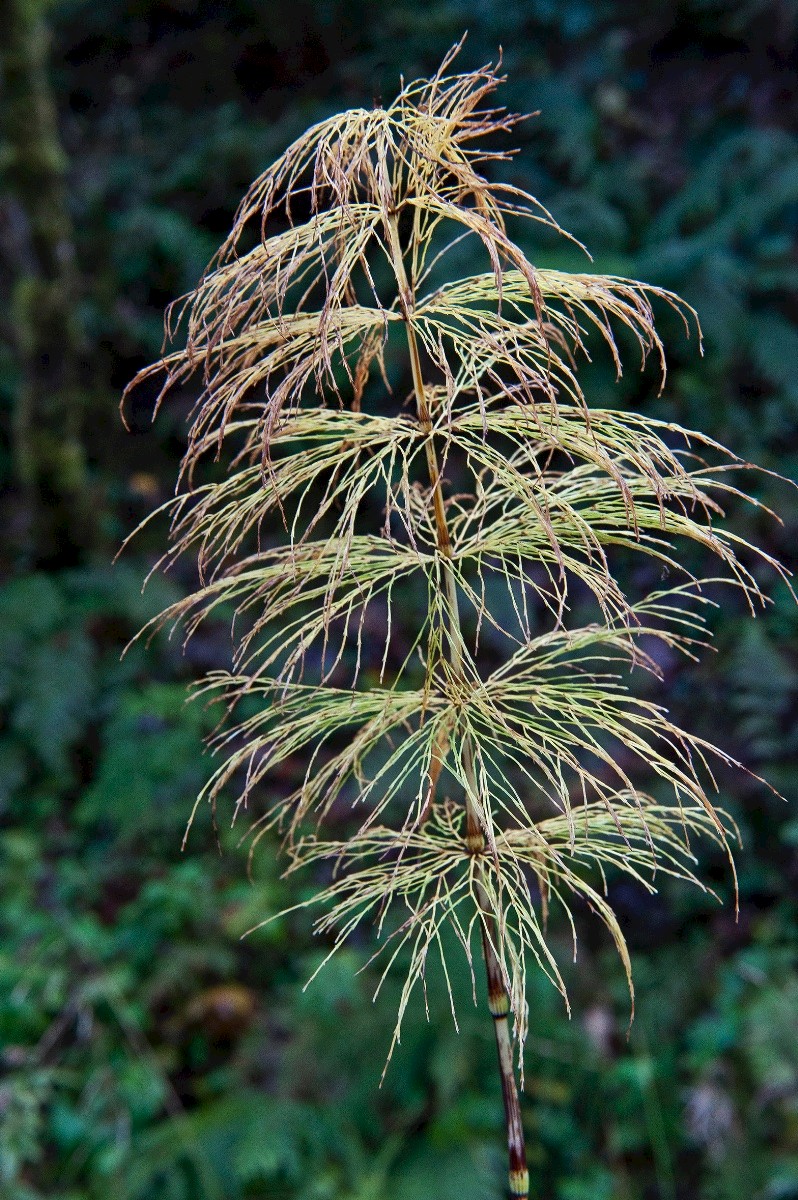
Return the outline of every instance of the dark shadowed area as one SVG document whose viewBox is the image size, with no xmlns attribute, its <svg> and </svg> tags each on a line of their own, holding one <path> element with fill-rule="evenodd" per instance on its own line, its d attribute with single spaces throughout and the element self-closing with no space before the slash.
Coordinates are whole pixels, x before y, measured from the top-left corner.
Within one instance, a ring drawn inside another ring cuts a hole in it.
<svg viewBox="0 0 798 1200">
<path fill-rule="evenodd" d="M 306 127 L 340 109 L 389 101 L 404 79 L 430 74 L 467 27 L 463 69 L 503 56 L 508 108 L 539 113 L 514 133 L 520 154 L 496 174 L 532 192 L 593 254 L 593 269 L 674 289 L 698 310 L 705 334 L 703 358 L 666 311 L 657 314 L 671 353 L 662 395 L 653 370 L 616 377 L 609 356 L 597 354 L 585 380 L 592 404 L 618 404 L 703 430 L 767 471 L 744 482 L 782 521 L 728 498 L 727 519 L 737 532 L 792 567 L 798 524 L 798 284 L 798 4 L 793 0 L 665 0 L 657 4 L 539 0 L 258 2 L 1 0 L 0 32 L 0 793 L 0 1197 L 16 1200 L 496 1200 L 504 1195 L 503 1115 L 490 1026 L 472 1004 L 468 978 L 456 979 L 459 1032 L 441 979 L 430 973 L 427 1013 L 416 998 L 381 1088 L 402 979 L 400 962 L 375 1002 L 370 940 L 360 934 L 304 989 L 329 947 L 300 910 L 242 939 L 245 931 L 310 894 L 312 875 L 282 877 L 276 842 L 264 839 L 248 865 L 247 814 L 231 829 L 232 801 L 199 812 L 181 849 L 193 801 L 214 766 L 202 744 L 218 714 L 185 698 L 191 681 L 230 662 L 230 626 L 222 613 L 182 648 L 180 633 L 125 645 L 148 620 L 197 584 L 189 559 L 141 584 L 165 549 L 166 522 L 152 522 L 114 562 L 123 539 L 173 491 L 195 389 L 174 393 L 151 424 L 156 385 L 136 388 L 119 418 L 121 390 L 162 348 L 164 306 L 196 285 L 251 181 Z M 753 622 L 743 600 L 718 592 L 713 650 L 692 665 L 660 651 L 664 683 L 654 691 L 675 718 L 740 760 L 749 772 L 718 772 L 718 802 L 740 825 L 738 917 L 729 865 L 714 848 L 695 845 L 701 872 L 722 900 L 664 879 L 656 894 L 610 876 L 607 885 L 634 955 L 637 1002 L 632 1031 L 623 969 L 602 926 L 579 913 L 576 964 L 566 923 L 551 930 L 570 987 L 572 1019 L 544 976 L 533 978 L 523 1109 L 533 1188 L 538 1200 L 798 1200 L 798 607 L 767 561 L 750 565 L 772 602 Z M 585 261 L 568 242 L 543 238 L 528 251 L 542 266 L 574 269 Z M 481 269 L 462 252 L 462 274 Z"/>
</svg>

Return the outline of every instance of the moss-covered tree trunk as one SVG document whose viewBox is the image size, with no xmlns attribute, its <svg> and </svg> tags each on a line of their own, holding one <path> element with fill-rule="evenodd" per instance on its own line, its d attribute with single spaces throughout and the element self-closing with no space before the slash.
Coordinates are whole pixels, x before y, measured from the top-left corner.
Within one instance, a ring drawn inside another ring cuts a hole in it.
<svg viewBox="0 0 798 1200">
<path fill-rule="evenodd" d="M 23 511 L 15 539 L 28 562 L 66 561 L 90 542 L 92 522 L 86 492 L 85 457 L 81 440 L 82 390 L 80 386 L 82 339 L 78 315 L 73 229 L 66 198 L 66 158 L 60 143 L 56 111 L 48 72 L 49 32 L 46 17 L 49 0 L 0 0 L 0 65 L 2 69 L 3 185 L 9 219 L 4 249 L 10 284 L 10 334 L 17 366 L 12 435 L 14 468 Z"/>
</svg>

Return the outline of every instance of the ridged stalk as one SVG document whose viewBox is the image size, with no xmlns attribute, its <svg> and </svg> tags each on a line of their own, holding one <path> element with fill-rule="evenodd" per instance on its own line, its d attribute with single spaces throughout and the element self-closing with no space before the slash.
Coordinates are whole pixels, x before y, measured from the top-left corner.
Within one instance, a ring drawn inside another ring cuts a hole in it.
<svg viewBox="0 0 798 1200">
<path fill-rule="evenodd" d="M 508 1183 L 510 1196 L 516 1200 L 529 1200 L 529 1182 L 524 1135 L 509 1025 L 510 1004 L 497 951 L 498 933 L 483 883 L 481 862 L 486 848 L 484 834 L 472 797 L 478 793 L 471 740 L 466 736 L 463 743 L 463 759 L 468 787 L 466 795 L 466 846 L 474 861 L 475 893 L 480 910 L 482 945 L 487 977 L 488 1005 L 494 1025 L 508 1145 Z M 388 220 L 387 231 L 393 267 L 396 275 L 411 364 L 418 422 L 427 436 L 426 454 L 439 553 L 446 592 L 449 623 L 448 634 L 450 661 L 455 678 L 466 682 L 461 646 L 462 639 L 456 583 L 452 562 L 452 547 L 446 518 L 440 469 L 431 433 L 432 425 L 422 373 L 418 342 L 410 320 L 414 305 L 414 293 L 407 276 L 399 236 L 396 215 Z"/>
</svg>

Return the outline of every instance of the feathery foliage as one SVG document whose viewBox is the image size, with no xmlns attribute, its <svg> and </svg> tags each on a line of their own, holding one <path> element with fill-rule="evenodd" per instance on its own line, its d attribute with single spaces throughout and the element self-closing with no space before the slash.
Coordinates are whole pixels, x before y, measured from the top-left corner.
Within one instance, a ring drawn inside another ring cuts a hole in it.
<svg viewBox="0 0 798 1200">
<path fill-rule="evenodd" d="M 436 956 L 448 977 L 442 929 L 452 928 L 470 966 L 481 934 L 505 1090 L 514 1196 L 527 1195 L 507 1014 L 520 1064 L 528 1025 L 525 976 L 533 963 L 566 993 L 546 935 L 549 909 L 588 905 L 607 927 L 631 980 L 629 954 L 604 887 L 605 870 L 625 872 L 653 889 L 657 871 L 698 882 L 690 837 L 705 833 L 726 848 L 734 830 L 713 800 L 712 760 L 731 763 L 728 755 L 672 723 L 665 709 L 631 690 L 631 668 L 657 673 L 657 642 L 692 656 L 706 639 L 704 614 L 719 579 L 743 591 L 753 611 L 765 601 L 749 562 L 755 549 L 722 523 L 724 499 L 745 497 L 739 477 L 747 465 L 705 435 L 635 413 L 591 407 L 579 375 L 594 346 L 608 347 L 618 373 L 630 345 L 643 365 L 653 356 L 665 384 L 665 356 L 651 305 L 670 307 L 700 344 L 697 315 L 677 295 L 632 280 L 537 269 L 522 247 L 530 223 L 565 233 L 536 199 L 512 184 L 486 182 L 485 164 L 511 155 L 480 144 L 492 134 L 499 142 L 519 119 L 489 104 L 501 76 L 490 66 L 463 76 L 449 74 L 456 47 L 433 79 L 409 84 L 389 107 L 351 110 L 312 127 L 255 182 L 240 206 L 232 231 L 197 290 L 170 310 L 167 332 L 186 341 L 137 378 L 166 375 L 160 397 L 190 380 L 200 380 L 177 497 L 166 505 L 173 543 L 163 563 L 191 553 L 199 563 L 200 587 L 158 617 L 157 626 L 185 622 L 189 637 L 210 612 L 234 612 L 232 669 L 211 674 L 200 690 L 231 713 L 214 738 L 224 758 L 197 802 L 235 790 L 238 810 L 267 802 L 255 819 L 255 841 L 266 829 L 281 831 L 291 871 L 312 866 L 322 881 L 312 900 L 333 953 L 365 920 L 376 923 L 385 969 L 410 948 L 395 1037 L 411 995 Z M 613 565 L 633 554 L 679 582 L 628 595 Z M 446 258 L 466 236 L 484 249 L 485 273 L 452 281 Z M 680 567 L 680 547 L 690 540 L 716 561 L 709 591 Z M 400 353 L 410 357 L 414 392 L 394 395 L 391 367 Z M 344 837 L 329 831 L 350 807 L 356 817 Z"/>
</svg>

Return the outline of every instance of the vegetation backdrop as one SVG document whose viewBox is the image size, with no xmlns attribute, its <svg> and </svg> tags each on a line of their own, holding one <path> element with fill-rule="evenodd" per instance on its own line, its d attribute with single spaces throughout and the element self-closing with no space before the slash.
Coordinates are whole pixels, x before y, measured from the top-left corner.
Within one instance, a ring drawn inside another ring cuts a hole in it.
<svg viewBox="0 0 798 1200">
<path fill-rule="evenodd" d="M 665 0 L 657 5 L 551 0 L 283 1 L 3 0 L 0 220 L 0 469 L 4 480 L 0 535 L 0 1195 L 11 1200 L 295 1200 L 462 1200 L 503 1196 L 502 1114 L 490 1027 L 466 1003 L 456 1035 L 443 991 L 430 990 L 430 1023 L 415 1009 L 381 1090 L 378 1085 L 394 1019 L 390 994 L 373 1006 L 367 944 L 352 944 L 307 991 L 302 987 L 325 952 L 300 914 L 239 940 L 265 914 L 302 899 L 309 881 L 282 880 L 273 854 L 262 846 L 248 880 L 239 834 L 201 814 L 182 852 L 185 819 L 211 765 L 201 743 L 213 715 L 185 699 L 187 682 L 228 658 L 228 625 L 209 622 L 185 650 L 164 636 L 119 655 L 140 625 L 193 586 L 188 565 L 140 586 L 163 545 L 163 529 L 143 536 L 113 565 L 120 541 L 173 486 L 191 396 L 170 402 L 152 429 L 147 388 L 132 396 L 125 433 L 116 407 L 124 384 L 160 351 L 164 304 L 193 285 L 226 231 L 245 187 L 308 124 L 342 108 L 391 98 L 400 78 L 427 74 L 468 27 L 463 66 L 479 66 L 504 46 L 508 107 L 541 114 L 520 128 L 522 151 L 510 170 L 594 253 L 594 268 L 675 289 L 700 311 L 707 353 L 675 338 L 666 392 L 658 399 L 654 374 L 625 378 L 621 402 L 705 431 L 773 471 L 795 479 L 798 454 L 798 260 L 798 4 L 793 0 Z M 534 1194 L 544 1200 L 788 1200 L 798 1196 L 798 808 L 798 615 L 786 587 L 762 569 L 757 577 L 774 602 L 755 623 L 727 597 L 715 619 L 716 650 L 695 667 L 663 659 L 669 708 L 783 792 L 787 805 L 744 774 L 720 776 L 721 801 L 741 824 L 739 921 L 724 860 L 706 850 L 702 865 L 727 905 L 673 884 L 654 896 L 610 880 L 636 960 L 637 1015 L 629 1036 L 624 977 L 605 936 L 585 922 L 571 979 L 573 1020 L 544 978 L 533 981 L 524 1110 Z M 768 475 L 755 485 L 784 523 L 732 508 L 729 519 L 789 565 L 798 532 L 798 495 Z M 596 362 L 590 385 L 598 403 L 615 387 L 610 363 Z M 540 243 L 544 265 L 573 266 L 561 244 Z"/>
</svg>

